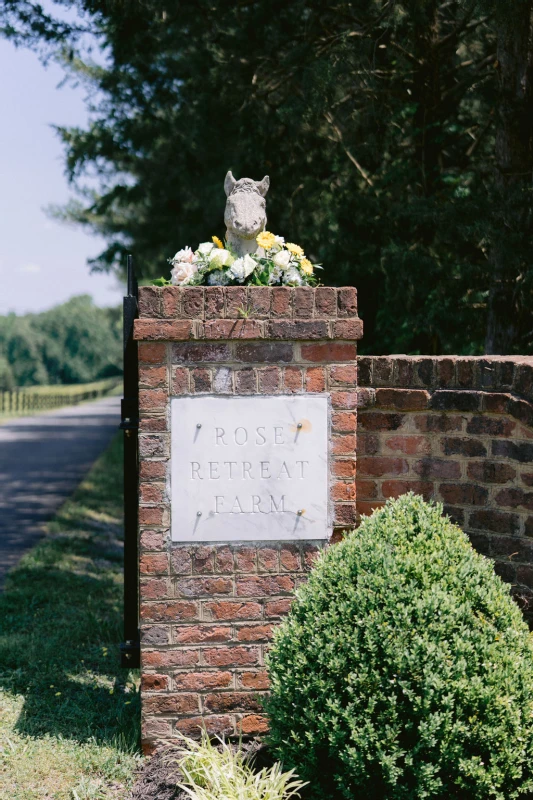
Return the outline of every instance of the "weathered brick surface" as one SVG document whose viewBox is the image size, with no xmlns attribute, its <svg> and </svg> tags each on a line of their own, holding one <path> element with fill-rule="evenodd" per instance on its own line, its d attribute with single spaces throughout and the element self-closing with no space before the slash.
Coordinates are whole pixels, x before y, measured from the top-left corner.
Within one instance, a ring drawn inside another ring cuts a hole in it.
<svg viewBox="0 0 533 800">
<path fill-rule="evenodd" d="M 357 296 L 353 288 L 219 287 L 195 288 L 141 288 L 141 317 L 136 322 L 136 337 L 140 342 L 140 537 L 143 741 L 147 750 L 158 740 L 171 738 L 179 731 L 195 736 L 201 723 L 212 732 L 252 735 L 264 733 L 267 727 L 261 708 L 261 696 L 269 689 L 264 658 L 275 627 L 290 608 L 294 589 L 306 579 L 322 545 L 315 542 L 246 542 L 216 545 L 171 543 L 168 483 L 170 466 L 169 397 L 194 394 L 251 395 L 326 393 L 331 395 L 330 492 L 332 522 L 341 532 L 356 523 L 355 449 L 358 405 L 356 357 L 356 340 L 362 336 L 362 323 L 356 316 Z M 399 445 L 390 457 L 402 465 L 404 452 Z"/>
<path fill-rule="evenodd" d="M 396 497 L 410 490 L 442 502 L 446 513 L 464 528 L 479 551 L 495 560 L 498 573 L 513 585 L 513 593 L 533 623 L 533 474 L 530 465 L 533 460 L 533 357 L 434 357 L 383 356 L 358 358 L 359 390 L 357 489 L 359 514 L 369 514 L 389 497 Z"/>
</svg>

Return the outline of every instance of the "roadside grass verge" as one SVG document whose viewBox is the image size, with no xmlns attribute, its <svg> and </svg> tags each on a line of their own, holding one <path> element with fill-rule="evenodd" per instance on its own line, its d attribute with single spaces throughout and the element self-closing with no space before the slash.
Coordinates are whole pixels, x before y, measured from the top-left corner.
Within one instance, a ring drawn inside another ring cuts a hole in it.
<svg viewBox="0 0 533 800">
<path fill-rule="evenodd" d="M 134 769 L 139 763 L 139 672 L 120 668 L 118 645 L 122 638 L 122 440 L 118 435 L 106 453 L 98 460 L 87 477 L 49 525 L 48 534 L 21 561 L 9 575 L 0 598 L 0 798 L 12 800 L 100 800 L 123 797 L 132 782 Z"/>
</svg>

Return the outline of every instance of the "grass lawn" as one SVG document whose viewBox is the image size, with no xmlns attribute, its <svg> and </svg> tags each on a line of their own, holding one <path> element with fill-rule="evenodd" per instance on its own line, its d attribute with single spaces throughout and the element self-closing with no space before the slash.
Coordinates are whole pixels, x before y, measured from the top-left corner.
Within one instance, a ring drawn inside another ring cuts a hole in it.
<svg viewBox="0 0 533 800">
<path fill-rule="evenodd" d="M 95 800 L 124 797 L 139 763 L 139 672 L 120 669 L 118 645 L 122 638 L 122 445 L 119 435 L 48 527 L 48 536 L 29 552 L 9 575 L 0 600 L 0 800 Z"/>
</svg>

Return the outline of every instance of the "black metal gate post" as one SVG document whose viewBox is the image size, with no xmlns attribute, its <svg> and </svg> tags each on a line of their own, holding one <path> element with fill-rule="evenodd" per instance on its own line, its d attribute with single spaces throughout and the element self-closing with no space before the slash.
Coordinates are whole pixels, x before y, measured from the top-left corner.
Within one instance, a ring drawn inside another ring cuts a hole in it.
<svg viewBox="0 0 533 800">
<path fill-rule="evenodd" d="M 138 530 L 138 438 L 139 416 L 138 367 L 138 346 L 133 337 L 134 321 L 138 314 L 138 288 L 133 266 L 132 255 L 127 256 L 127 294 L 123 299 L 124 335 L 124 395 L 121 405 L 121 428 L 124 432 L 124 637 L 125 641 L 120 645 L 122 667 L 136 668 L 140 666 L 139 599 Z"/>
</svg>

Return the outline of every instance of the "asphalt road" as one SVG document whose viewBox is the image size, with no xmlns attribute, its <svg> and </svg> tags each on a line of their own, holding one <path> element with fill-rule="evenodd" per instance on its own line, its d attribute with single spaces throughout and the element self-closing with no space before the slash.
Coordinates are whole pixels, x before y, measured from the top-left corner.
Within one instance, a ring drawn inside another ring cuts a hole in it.
<svg viewBox="0 0 533 800">
<path fill-rule="evenodd" d="M 42 534 L 44 525 L 72 492 L 117 431 L 120 420 L 120 399 L 114 397 L 78 406 L 68 407 L 34 416 L 14 419 L 0 426 L 0 587 L 8 570 L 16 563 L 23 553 L 35 543 Z"/>
</svg>

